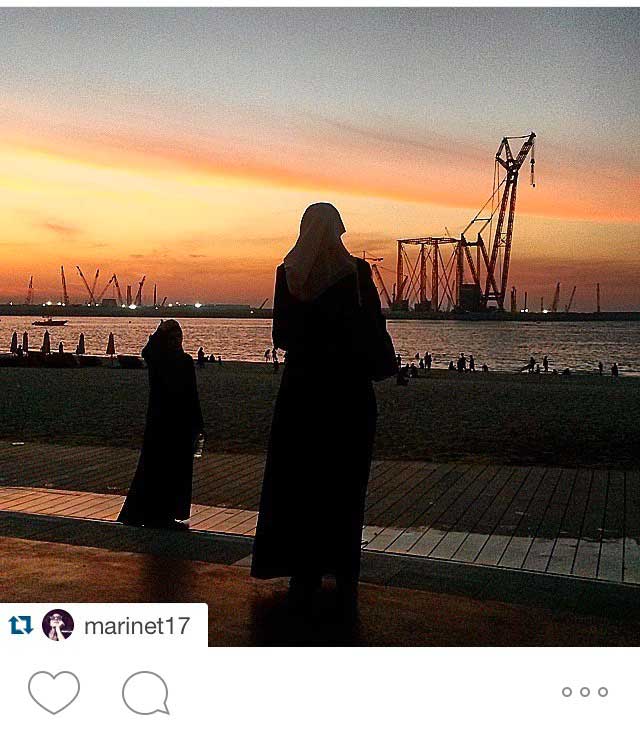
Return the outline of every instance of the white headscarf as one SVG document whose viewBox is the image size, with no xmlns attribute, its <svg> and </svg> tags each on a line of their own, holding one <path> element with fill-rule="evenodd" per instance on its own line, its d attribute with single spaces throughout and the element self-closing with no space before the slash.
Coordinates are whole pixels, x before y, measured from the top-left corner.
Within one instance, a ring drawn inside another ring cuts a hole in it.
<svg viewBox="0 0 640 736">
<path fill-rule="evenodd" d="M 356 262 L 343 245 L 341 237 L 346 231 L 339 212 L 331 203 L 317 203 L 309 206 L 303 215 L 300 226 L 300 233 L 296 243 L 284 259 L 284 263 L 287 283 L 290 293 L 299 300 L 307 302 L 315 299 L 330 287 L 349 274 L 356 273 Z"/>
</svg>

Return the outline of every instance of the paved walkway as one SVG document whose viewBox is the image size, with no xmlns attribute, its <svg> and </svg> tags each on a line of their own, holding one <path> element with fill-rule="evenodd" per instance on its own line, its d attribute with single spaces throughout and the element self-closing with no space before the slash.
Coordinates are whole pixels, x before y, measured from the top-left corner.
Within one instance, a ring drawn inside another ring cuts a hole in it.
<svg viewBox="0 0 640 736">
<path fill-rule="evenodd" d="M 329 585 L 316 599 L 312 618 L 293 616 L 285 600 L 286 581 L 251 581 L 246 567 L 231 564 L 221 556 L 234 538 L 227 536 L 218 545 L 217 562 L 195 562 L 184 557 L 132 552 L 23 539 L 0 538 L 3 563 L 0 569 L 0 587 L 2 601 L 64 600 L 68 603 L 125 601 L 207 602 L 209 610 L 209 646 L 226 645 L 509 646 L 635 646 L 640 640 L 640 625 L 635 616 L 616 617 L 618 610 L 636 611 L 638 607 L 616 601 L 616 609 L 604 614 L 593 605 L 593 596 L 584 590 L 581 598 L 592 607 L 581 611 L 554 608 L 548 587 L 539 591 L 537 604 L 531 602 L 530 587 L 518 593 L 511 584 L 511 601 L 497 602 L 491 591 L 477 597 L 436 589 L 366 583 L 360 585 L 360 612 L 357 621 L 347 623 L 336 616 L 333 592 Z M 144 530 L 120 530 L 119 537 L 146 538 Z M 107 528 L 107 523 L 74 521 L 70 526 Z M 28 528 L 45 527 L 45 517 L 29 518 Z M 607 583 L 589 583 L 590 588 L 605 588 L 608 601 L 612 596 Z M 376 555 L 381 567 L 387 555 Z M 181 538 L 198 536 L 174 533 Z M 572 602 L 581 597 L 573 591 Z"/>
<path fill-rule="evenodd" d="M 627 471 L 392 461 L 374 462 L 367 503 L 363 544 L 366 551 L 413 556 L 429 560 L 640 585 L 640 471 Z M 137 453 L 127 449 L 8 443 L 0 442 L 0 511 L 114 520 L 137 462 Z M 264 456 L 208 453 L 196 465 L 192 527 L 198 530 L 250 536 L 254 533 Z"/>
</svg>

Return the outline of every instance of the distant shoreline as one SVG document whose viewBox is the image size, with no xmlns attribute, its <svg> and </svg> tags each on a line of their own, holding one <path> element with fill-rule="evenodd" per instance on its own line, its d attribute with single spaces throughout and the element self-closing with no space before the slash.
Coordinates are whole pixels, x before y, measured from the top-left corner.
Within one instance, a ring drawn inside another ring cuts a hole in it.
<svg viewBox="0 0 640 736">
<path fill-rule="evenodd" d="M 91 307 L 84 305 L 74 305 L 66 307 L 57 305 L 37 306 L 0 304 L 0 317 L 99 317 L 115 319 L 154 318 L 272 319 L 272 310 L 239 306 L 219 308 L 205 305 L 198 308 L 191 306 L 158 307 L 144 306 L 133 309 L 112 307 Z M 478 313 L 428 312 L 407 312 L 383 310 L 387 320 L 430 321 L 495 322 L 554 323 L 561 322 L 640 322 L 640 311 L 577 312 L 573 313 L 559 312 L 546 314 L 533 312 L 512 314 L 508 312 L 491 311 Z"/>
</svg>

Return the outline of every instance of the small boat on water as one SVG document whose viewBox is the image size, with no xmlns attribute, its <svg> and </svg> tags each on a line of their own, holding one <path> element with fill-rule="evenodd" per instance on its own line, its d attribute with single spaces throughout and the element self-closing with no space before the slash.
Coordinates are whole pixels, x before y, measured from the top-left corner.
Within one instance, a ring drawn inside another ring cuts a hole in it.
<svg viewBox="0 0 640 736">
<path fill-rule="evenodd" d="M 33 322 L 33 326 L 46 326 L 44 327 L 53 326 L 63 326 L 67 324 L 67 320 L 55 320 L 51 318 L 45 318 L 47 319 L 37 320 Z"/>
</svg>

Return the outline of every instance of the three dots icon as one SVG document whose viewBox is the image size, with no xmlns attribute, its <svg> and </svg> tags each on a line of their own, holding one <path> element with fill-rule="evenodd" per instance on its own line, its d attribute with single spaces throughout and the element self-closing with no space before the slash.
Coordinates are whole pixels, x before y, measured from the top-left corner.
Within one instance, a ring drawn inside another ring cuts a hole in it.
<svg viewBox="0 0 640 736">
<path fill-rule="evenodd" d="M 586 698 L 591 695 L 591 688 L 584 686 L 578 690 L 580 697 Z M 574 693 L 571 687 L 566 686 L 562 688 L 562 697 L 568 698 L 572 697 Z M 597 689 L 597 695 L 602 698 L 606 698 L 609 693 L 608 688 L 602 686 Z"/>
</svg>

